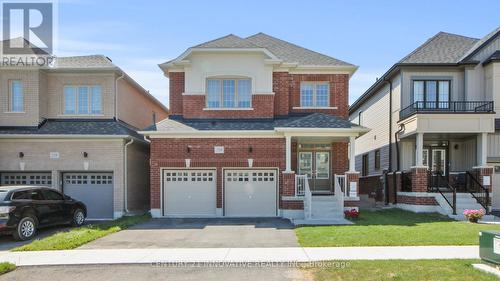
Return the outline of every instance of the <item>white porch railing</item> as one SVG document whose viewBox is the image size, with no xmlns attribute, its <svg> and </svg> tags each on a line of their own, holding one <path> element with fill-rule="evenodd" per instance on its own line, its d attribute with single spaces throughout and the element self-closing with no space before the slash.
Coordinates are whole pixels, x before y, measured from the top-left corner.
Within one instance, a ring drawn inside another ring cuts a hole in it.
<svg viewBox="0 0 500 281">
<path fill-rule="evenodd" d="M 312 210 L 312 195 L 307 177 L 307 175 L 296 175 L 295 179 L 295 183 L 296 195 L 299 196 L 304 196 L 304 205 L 305 219 L 309 219 L 311 218 Z"/>
<path fill-rule="evenodd" d="M 342 194 L 345 196 L 343 197 L 348 197 L 349 195 L 347 188 L 346 181 L 346 176 L 344 175 L 335 175 L 334 182 L 335 180 L 334 188 L 335 186 L 335 191 L 334 189 L 335 194 Z"/>
</svg>

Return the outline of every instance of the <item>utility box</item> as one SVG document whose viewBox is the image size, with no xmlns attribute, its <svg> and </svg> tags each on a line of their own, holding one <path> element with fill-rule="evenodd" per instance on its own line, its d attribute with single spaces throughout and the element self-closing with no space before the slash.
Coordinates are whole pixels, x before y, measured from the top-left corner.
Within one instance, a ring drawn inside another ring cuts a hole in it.
<svg viewBox="0 0 500 281">
<path fill-rule="evenodd" d="M 480 258 L 488 262 L 500 265 L 500 231 L 481 231 L 479 234 L 480 254 Z"/>
</svg>

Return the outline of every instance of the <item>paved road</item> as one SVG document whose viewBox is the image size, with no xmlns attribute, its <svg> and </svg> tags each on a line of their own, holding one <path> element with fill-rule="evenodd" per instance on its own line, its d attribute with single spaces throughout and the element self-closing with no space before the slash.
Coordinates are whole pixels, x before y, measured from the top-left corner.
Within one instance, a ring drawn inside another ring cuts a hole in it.
<svg viewBox="0 0 500 281">
<path fill-rule="evenodd" d="M 99 249 L 178 248 L 226 248 L 237 247 L 241 248 L 264 247 L 299 247 L 292 225 L 289 220 L 278 218 L 269 218 L 231 219 L 226 218 L 222 219 L 154 219 L 89 243 L 79 249 Z"/>
<path fill-rule="evenodd" d="M 104 280 L 108 281 L 139 280 L 202 280 L 206 281 L 233 280 L 246 280 L 250 281 L 261 280 L 271 281 L 292 280 L 313 280 L 304 272 L 295 268 L 279 267 L 273 268 L 269 267 L 255 268 L 229 267 L 206 268 L 198 267 L 184 267 L 174 268 L 160 267 L 148 265 L 93 265 L 83 266 L 55 266 L 33 267 L 25 267 L 19 268 L 12 272 L 0 276 L 0 280 L 7 280 L 12 281 L 23 280 L 45 280 L 56 281 L 60 280 L 89 281 Z"/>
</svg>

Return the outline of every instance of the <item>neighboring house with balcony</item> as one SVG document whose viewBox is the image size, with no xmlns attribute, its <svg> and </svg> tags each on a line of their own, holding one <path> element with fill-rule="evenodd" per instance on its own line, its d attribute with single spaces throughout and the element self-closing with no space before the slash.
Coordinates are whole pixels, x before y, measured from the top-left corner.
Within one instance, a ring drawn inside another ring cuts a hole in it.
<svg viewBox="0 0 500 281">
<path fill-rule="evenodd" d="M 349 165 L 349 153 L 354 158 L 354 139 L 368 130 L 348 121 L 348 102 L 349 80 L 357 68 L 351 64 L 261 33 L 246 38 L 230 35 L 189 48 L 177 58 L 159 65 L 170 80 L 170 116 L 143 133 L 151 140 L 151 212 L 154 217 L 288 217 L 300 224 L 308 220 L 343 220 L 343 208 L 357 208 L 357 191 L 358 174 L 355 170 L 353 160 Z"/>
<path fill-rule="evenodd" d="M 416 211 L 439 211 L 451 214 L 454 206 L 459 214 L 464 208 L 489 208 L 491 197 L 491 186 L 500 186 L 500 174 L 493 173 L 493 168 L 500 160 L 500 135 L 496 130 L 500 129 L 498 116 L 500 100 L 500 27 L 483 38 L 478 39 L 442 32 L 437 34 L 395 64 L 362 95 L 350 108 L 350 121 L 372 129 L 356 140 L 356 166 L 362 173 L 361 185 L 364 193 L 372 193 L 377 186 L 383 187 L 386 203 L 394 203 L 401 207 Z M 500 208 L 500 193 L 493 188 L 493 208 Z M 391 172 L 381 182 L 377 181 L 385 170 Z M 457 193 L 458 204 L 453 202 L 453 191 Z M 398 172 L 393 179 L 392 172 Z M 494 170 L 500 172 L 500 166 Z"/>
<path fill-rule="evenodd" d="M 149 209 L 149 144 L 137 131 L 154 124 L 154 117 L 161 119 L 167 116 L 167 109 L 108 58 L 100 55 L 65 57 L 58 57 L 52 67 L 0 67 L 0 185 L 37 185 L 50 186 L 86 203 L 88 210 L 88 219 L 110 219 L 119 217 L 126 212 Z"/>
</svg>

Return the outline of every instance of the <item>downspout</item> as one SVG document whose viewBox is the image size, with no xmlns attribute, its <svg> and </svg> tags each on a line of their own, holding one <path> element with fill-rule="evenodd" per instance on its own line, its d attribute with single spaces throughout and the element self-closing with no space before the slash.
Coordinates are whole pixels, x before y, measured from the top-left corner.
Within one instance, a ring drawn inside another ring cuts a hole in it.
<svg viewBox="0 0 500 281">
<path fill-rule="evenodd" d="M 128 146 L 135 142 L 133 138 L 131 138 L 129 142 L 127 142 L 124 146 L 124 170 L 123 174 L 124 178 L 124 210 L 127 214 L 129 212 L 128 207 L 128 171 L 127 173 L 128 165 Z"/>
<path fill-rule="evenodd" d="M 122 71 L 122 75 L 115 79 L 114 97 L 115 98 L 114 109 L 114 115 L 116 120 L 119 120 L 118 115 L 118 80 L 123 79 L 125 76 L 125 72 Z"/>
<path fill-rule="evenodd" d="M 400 172 L 400 159 L 399 150 L 398 135 L 404 131 L 405 129 L 404 123 L 399 126 L 399 130 L 395 132 L 394 136 L 395 140 L 396 154 L 396 169 L 395 173 Z M 393 175 L 394 196 L 394 204 L 397 204 L 397 194 L 396 181 L 396 177 L 397 176 Z"/>
<path fill-rule="evenodd" d="M 386 174 L 384 183 L 385 183 L 384 189 L 385 199 L 385 205 L 389 205 L 389 188 L 388 177 L 388 173 L 392 172 L 392 81 L 387 79 L 384 79 L 384 83 L 385 82 L 389 84 L 389 153 L 388 158 L 389 156 L 388 170 Z M 393 174 L 393 179 L 395 176 L 393 172 Z"/>
</svg>

